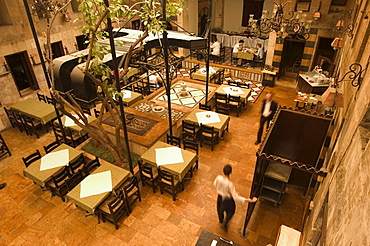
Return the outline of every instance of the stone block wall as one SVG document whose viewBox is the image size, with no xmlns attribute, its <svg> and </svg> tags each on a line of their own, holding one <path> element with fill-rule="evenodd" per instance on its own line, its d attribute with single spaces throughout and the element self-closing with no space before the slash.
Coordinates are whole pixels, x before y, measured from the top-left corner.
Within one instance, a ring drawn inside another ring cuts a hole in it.
<svg viewBox="0 0 370 246">
<path fill-rule="evenodd" d="M 365 73 L 361 76 L 364 78 L 360 87 L 352 87 L 350 78 L 346 77 L 340 84 L 344 94 L 344 107 L 336 110 L 334 123 L 336 128 L 332 139 L 324 167 L 330 172 L 321 185 L 314 199 L 314 207 L 304 226 L 304 245 L 316 245 L 322 234 L 321 242 L 327 245 L 339 246 L 358 245 L 370 245 L 370 237 L 368 231 L 370 224 L 369 216 L 370 212 L 370 146 L 369 142 L 370 126 L 370 78 Z M 340 78 L 348 71 L 351 64 L 358 61 L 365 68 L 370 56 L 369 21 L 360 11 L 354 19 L 357 27 L 354 37 L 344 36 L 344 46 L 339 54 L 339 64 Z M 370 11 L 367 1 L 359 1 L 358 10 Z M 327 196 L 327 213 L 322 213 L 324 206 Z"/>
<path fill-rule="evenodd" d="M 11 126 L 2 107 L 7 107 L 28 97 L 36 97 L 36 92 L 47 94 L 48 90 L 45 77 L 41 66 L 40 61 L 27 17 L 22 0 L 5 0 L 5 6 L 1 7 L 7 9 L 11 17 L 12 25 L 0 25 L 0 89 L 0 102 L 2 106 L 0 106 L 0 131 Z M 28 56 L 33 55 L 36 65 L 34 65 L 30 62 L 38 84 L 40 89 L 31 93 L 21 97 L 11 73 L 7 72 L 4 66 L 6 56 L 26 51 Z M 57 16 L 51 32 L 51 42 L 62 41 L 64 47 L 68 48 L 69 54 L 77 50 L 75 46 L 76 41 L 75 37 L 81 35 L 81 31 L 77 27 L 82 23 L 72 22 L 80 16 L 80 12 L 73 12 L 72 7 L 68 5 L 67 10 L 73 20 L 65 23 L 63 15 Z M 40 19 L 36 16 L 33 17 L 41 48 L 44 52 L 44 44 L 46 44 L 46 30 L 47 24 L 45 19 Z"/>
</svg>

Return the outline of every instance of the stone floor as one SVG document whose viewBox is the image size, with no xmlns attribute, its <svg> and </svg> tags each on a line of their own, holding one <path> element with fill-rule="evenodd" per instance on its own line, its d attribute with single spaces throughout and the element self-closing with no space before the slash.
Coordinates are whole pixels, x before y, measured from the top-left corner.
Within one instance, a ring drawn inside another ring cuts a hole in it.
<svg viewBox="0 0 370 246">
<path fill-rule="evenodd" d="M 93 216 L 85 217 L 85 212 L 71 203 L 63 203 L 59 197 L 51 197 L 49 191 L 43 191 L 30 180 L 24 177 L 22 173 L 24 166 L 21 157 L 26 156 L 36 149 L 43 151 L 42 146 L 55 140 L 52 133 L 46 133 L 39 140 L 35 136 L 31 137 L 14 129 L 5 130 L 2 134 L 12 152 L 13 156 L 0 158 L 0 183 L 6 182 L 7 186 L 0 191 L 0 245 L 154 245 L 194 245 L 203 229 L 222 236 L 243 245 L 261 245 L 274 244 L 279 227 L 282 223 L 299 230 L 303 208 L 303 198 L 301 192 L 290 187 L 285 195 L 283 204 L 276 208 L 271 203 L 259 200 L 248 229 L 248 236 L 244 238 L 239 235 L 245 219 L 246 207 L 237 204 L 237 211 L 231 222 L 228 232 L 224 232 L 220 227 L 216 213 L 216 194 L 212 183 L 216 176 L 222 172 L 223 165 L 227 163 L 233 165 L 233 172 L 231 177 L 240 195 L 248 196 L 250 189 L 256 158 L 255 153 L 258 147 L 254 145 L 258 128 L 259 113 L 262 100 L 268 91 L 276 92 L 275 99 L 280 105 L 294 106 L 295 86 L 290 82 L 280 82 L 273 88 L 266 88 L 256 103 L 249 104 L 239 117 L 231 116 L 230 130 L 212 152 L 208 146 L 200 148 L 200 165 L 191 181 L 187 182 L 184 191 L 180 193 L 177 200 L 173 202 L 171 196 L 167 194 L 161 195 L 158 191 L 154 195 L 148 186 L 142 188 L 143 202 L 136 202 L 131 215 L 122 219 L 118 231 L 109 222 L 97 224 L 97 218 Z"/>
</svg>

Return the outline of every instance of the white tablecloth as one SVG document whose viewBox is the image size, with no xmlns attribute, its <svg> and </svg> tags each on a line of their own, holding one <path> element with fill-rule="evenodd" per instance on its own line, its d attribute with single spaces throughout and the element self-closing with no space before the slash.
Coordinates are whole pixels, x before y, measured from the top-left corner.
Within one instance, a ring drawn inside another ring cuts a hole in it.
<svg viewBox="0 0 370 246">
<path fill-rule="evenodd" d="M 81 198 L 99 194 L 106 192 L 112 191 L 112 181 L 111 170 L 103 172 L 89 175 L 81 182 L 80 197 Z"/>
<path fill-rule="evenodd" d="M 67 149 L 63 149 L 65 150 L 55 151 L 57 152 L 52 152 L 46 155 L 41 158 L 40 171 L 51 169 L 56 167 L 65 166 L 69 163 L 69 150 Z"/>
<path fill-rule="evenodd" d="M 177 147 L 169 147 L 165 148 L 161 148 L 155 149 L 156 155 L 156 164 L 158 165 L 162 165 L 179 163 L 183 163 L 184 161 L 181 149 Z"/>
<path fill-rule="evenodd" d="M 218 114 L 217 113 L 210 111 L 206 111 L 208 112 L 200 112 L 196 113 L 196 115 L 198 123 L 204 124 L 208 124 L 220 122 L 220 118 Z"/>
</svg>

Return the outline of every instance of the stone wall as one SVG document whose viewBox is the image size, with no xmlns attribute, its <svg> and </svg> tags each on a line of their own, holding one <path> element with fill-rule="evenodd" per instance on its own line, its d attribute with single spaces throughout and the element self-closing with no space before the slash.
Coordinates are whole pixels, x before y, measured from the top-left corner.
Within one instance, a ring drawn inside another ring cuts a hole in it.
<svg viewBox="0 0 370 246">
<path fill-rule="evenodd" d="M 0 85 L 0 102 L 2 106 L 0 106 L 0 131 L 10 126 L 10 124 L 3 109 L 4 106 L 8 107 L 11 105 L 28 97 L 36 97 L 36 92 L 47 93 L 48 89 L 35 44 L 22 0 L 5 0 L 5 6 L 0 7 L 6 8 L 10 14 L 12 25 L 0 25 Z M 28 56 L 33 55 L 36 65 L 31 64 L 40 90 L 33 92 L 22 97 L 19 93 L 11 73 L 7 72 L 3 65 L 5 61 L 5 56 L 26 51 Z M 67 10 L 73 20 L 66 22 L 64 21 L 64 17 L 61 15 L 57 17 L 52 29 L 51 42 L 62 41 L 64 47 L 68 49 L 69 53 L 76 51 L 75 43 L 76 43 L 75 37 L 82 34 L 80 30 L 75 28 L 79 26 L 78 22 L 72 22 L 81 15 L 77 12 L 73 12 L 72 7 L 68 6 Z M 44 50 L 43 44 L 46 44 L 46 20 L 33 16 L 33 18 L 42 50 Z"/>
<path fill-rule="evenodd" d="M 370 79 L 366 71 L 362 76 L 363 80 L 360 88 L 351 86 L 351 80 L 348 76 L 339 84 L 344 93 L 344 107 L 336 110 L 334 123 L 336 128 L 332 140 L 325 165 L 329 173 L 321 185 L 314 199 L 314 206 L 304 228 L 304 245 L 316 245 L 321 235 L 325 235 L 320 241 L 326 245 L 340 246 L 357 245 L 370 245 L 370 237 L 368 232 L 370 224 L 369 216 L 370 212 L 370 170 L 369 166 L 370 160 L 369 128 L 370 102 Z M 351 63 L 358 62 L 365 68 L 370 56 L 369 21 L 365 14 L 370 11 L 370 7 L 366 1 L 360 1 L 357 9 L 365 11 L 359 11 L 355 19 L 355 34 L 353 38 L 344 35 L 345 43 L 340 53 L 339 64 L 340 78 L 348 71 Z M 322 213 L 327 196 L 327 213 Z"/>
</svg>

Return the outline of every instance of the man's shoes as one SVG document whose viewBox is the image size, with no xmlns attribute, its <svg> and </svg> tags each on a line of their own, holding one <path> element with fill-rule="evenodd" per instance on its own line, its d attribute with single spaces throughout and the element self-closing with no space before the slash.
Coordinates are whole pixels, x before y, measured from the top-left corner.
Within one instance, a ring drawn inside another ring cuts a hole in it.
<svg viewBox="0 0 370 246">
<path fill-rule="evenodd" d="M 2 183 L 4 184 L 0 184 L 0 189 L 3 189 L 6 185 L 6 183 Z"/>
<path fill-rule="evenodd" d="M 257 145 L 261 143 L 260 141 L 257 141 L 253 144 Z"/>
<path fill-rule="evenodd" d="M 223 224 L 220 226 L 221 229 L 227 232 L 228 230 L 228 229 L 227 225 Z"/>
</svg>

